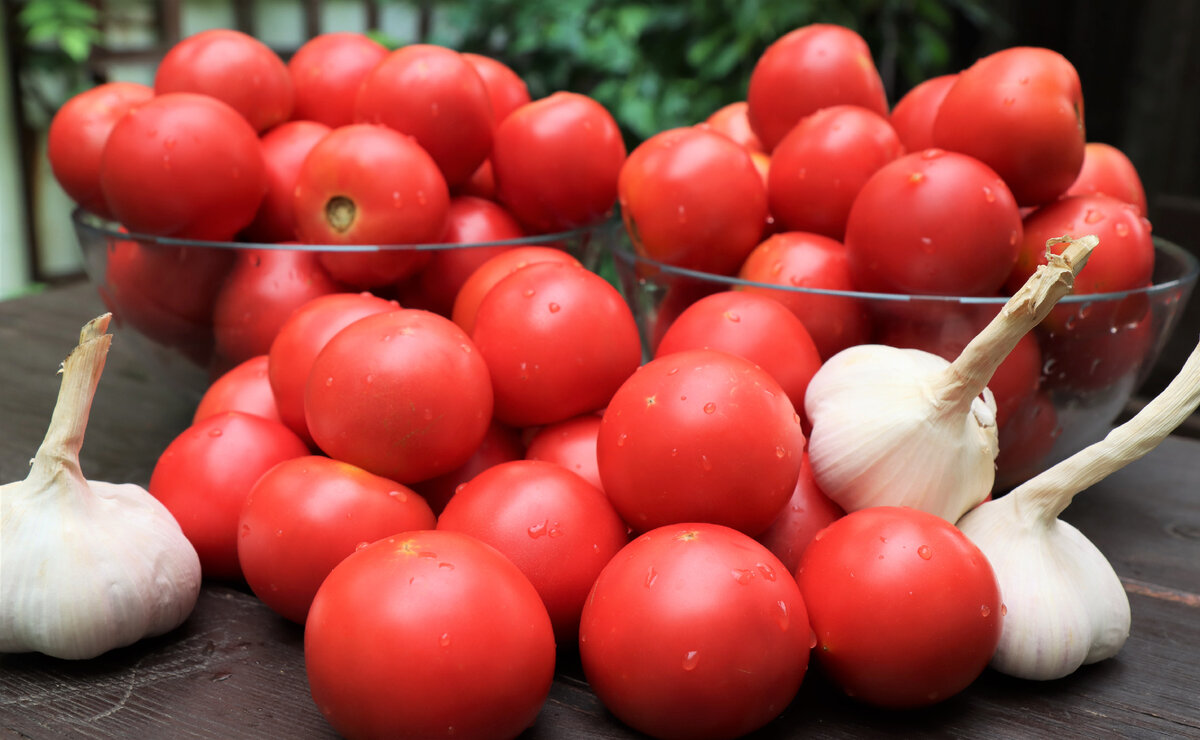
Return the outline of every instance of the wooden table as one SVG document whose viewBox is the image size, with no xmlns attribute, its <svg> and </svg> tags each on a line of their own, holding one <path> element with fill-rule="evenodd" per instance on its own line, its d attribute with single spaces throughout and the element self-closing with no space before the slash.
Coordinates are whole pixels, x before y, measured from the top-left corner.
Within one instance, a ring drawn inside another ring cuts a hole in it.
<svg viewBox="0 0 1200 740">
<path fill-rule="evenodd" d="M 1120 655 L 1055 682 L 1024 682 L 988 671 L 964 693 L 930 709 L 905 713 L 874 711 L 842 697 L 813 668 L 795 702 L 757 737 L 952 737 L 1200 737 L 1200 441 L 1172 437 L 1150 455 L 1079 497 L 1065 515 L 1105 552 L 1124 581 L 1133 610 L 1132 634 Z M 335 736 L 310 699 L 304 672 L 301 629 L 274 615 L 243 587 L 207 583 L 191 618 L 175 632 L 84 662 L 67 662 L 36 655 L 0 655 L 0 738 L 325 738 Z M 87 285 L 76 285 L 0 304 L 0 482 L 22 478 L 44 432 L 57 392 L 56 370 L 83 323 L 103 310 Z M 81 459 L 89 478 L 147 484 L 157 455 L 188 422 L 192 407 L 182 396 L 152 380 L 125 348 L 118 330 L 97 394 Z M 561 649 L 560 675 L 529 738 L 630 738 L 638 736 L 608 714 L 584 682 L 576 654 Z"/>
</svg>

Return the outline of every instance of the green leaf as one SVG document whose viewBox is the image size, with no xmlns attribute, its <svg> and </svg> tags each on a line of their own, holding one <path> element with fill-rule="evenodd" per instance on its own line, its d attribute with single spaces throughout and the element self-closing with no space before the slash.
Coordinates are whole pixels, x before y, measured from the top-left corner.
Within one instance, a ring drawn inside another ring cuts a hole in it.
<svg viewBox="0 0 1200 740">
<path fill-rule="evenodd" d="M 89 28 L 72 27 L 64 29 L 59 37 L 59 44 L 63 51 L 75 62 L 82 62 L 86 60 L 90 53 L 95 36 Z"/>
</svg>

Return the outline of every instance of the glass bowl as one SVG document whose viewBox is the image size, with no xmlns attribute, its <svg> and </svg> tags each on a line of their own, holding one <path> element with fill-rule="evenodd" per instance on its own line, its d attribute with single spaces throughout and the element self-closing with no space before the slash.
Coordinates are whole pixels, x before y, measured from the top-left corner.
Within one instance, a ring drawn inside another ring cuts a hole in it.
<svg viewBox="0 0 1200 740">
<path fill-rule="evenodd" d="M 1143 289 L 1117 293 L 1067 296 L 1012 354 L 989 385 L 997 397 L 1000 445 L 995 492 L 1002 492 L 1104 436 L 1139 387 L 1145 382 L 1181 317 L 1200 273 L 1197 258 L 1172 242 L 1156 237 L 1153 284 Z M 670 266 L 636 254 L 627 234 L 612 243 L 612 257 L 621 288 L 638 321 L 646 355 L 650 356 L 671 322 L 689 305 L 705 295 L 726 290 L 761 291 L 826 324 L 854 323 L 853 344 L 869 342 L 924 349 L 953 360 L 972 336 L 997 314 L 1007 298 L 922 296 L 828 290 L 757 282 Z"/>
<path fill-rule="evenodd" d="M 567 251 L 589 269 L 596 269 L 624 230 L 619 218 L 564 232 L 534 235 L 518 239 L 486 242 L 395 245 L 320 245 L 197 241 L 130 233 L 118 224 L 78 208 L 71 214 L 86 272 L 114 319 L 114 326 L 150 374 L 197 402 L 213 379 L 240 362 L 265 352 L 273 332 L 303 295 L 365 289 L 336 282 L 319 264 L 320 254 L 365 255 L 390 253 L 398 259 L 430 267 L 439 259 L 443 277 L 455 272 L 465 280 L 467 268 L 502 250 L 517 246 L 549 246 Z M 404 277 L 368 288 L 372 293 L 399 301 L 402 306 L 423 308 L 449 316 L 454 290 L 428 270 L 416 268 Z"/>
</svg>

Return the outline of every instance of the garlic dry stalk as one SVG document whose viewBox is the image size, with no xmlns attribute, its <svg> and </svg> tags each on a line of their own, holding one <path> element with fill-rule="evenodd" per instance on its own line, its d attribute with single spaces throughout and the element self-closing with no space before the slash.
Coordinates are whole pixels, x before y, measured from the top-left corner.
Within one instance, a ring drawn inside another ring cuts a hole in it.
<svg viewBox="0 0 1200 740">
<path fill-rule="evenodd" d="M 112 338 L 106 332 L 111 316 L 106 314 L 89 322 L 81 331 L 79 343 L 62 364 L 60 391 L 48 430 L 25 480 L 0 486 L 0 653 L 35 652 L 66 659 L 85 659 L 180 626 L 194 608 L 202 579 L 198 556 L 169 511 L 140 486 L 85 480 L 78 460 L 92 401 Z"/>
<path fill-rule="evenodd" d="M 902 505 L 920 509 L 953 522 L 987 497 L 993 487 L 998 444 L 995 401 L 986 384 L 1023 335 L 1036 326 L 1074 285 L 1074 279 L 1099 241 L 1092 235 L 1076 239 L 1061 237 L 1047 243 L 1047 259 L 952 363 L 929 352 L 878 345 L 861 345 L 848 348 L 828 359 L 811 379 L 805 398 L 805 410 L 813 428 L 809 440 L 810 462 L 819 488 L 847 512 L 877 505 Z M 1051 244 L 1068 243 L 1060 256 L 1049 253 Z"/>
<path fill-rule="evenodd" d="M 1081 666 L 1117 655 L 1129 635 L 1130 619 L 1129 601 L 1120 580 L 1103 554 L 1076 528 L 1057 518 L 1075 495 L 1149 452 L 1200 406 L 1200 348 L 1198 344 L 1177 377 L 1133 418 L 1112 430 L 1104 439 L 1064 460 L 1001 497 L 982 505 L 965 515 L 957 526 L 985 553 L 995 572 L 1006 609 L 999 646 L 990 665 L 1000 672 L 1024 679 L 1047 680 L 1067 676 Z"/>
</svg>

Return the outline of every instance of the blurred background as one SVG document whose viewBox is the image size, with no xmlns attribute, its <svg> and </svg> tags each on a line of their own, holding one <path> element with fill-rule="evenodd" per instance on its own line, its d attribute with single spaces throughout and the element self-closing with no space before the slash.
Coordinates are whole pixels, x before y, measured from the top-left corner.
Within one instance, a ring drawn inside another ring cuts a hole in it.
<svg viewBox="0 0 1200 740">
<path fill-rule="evenodd" d="M 522 74 L 535 98 L 561 88 L 589 94 L 608 107 L 621 124 L 630 147 L 662 129 L 696 123 L 726 103 L 743 99 L 752 65 L 768 44 L 795 27 L 813 22 L 834 22 L 855 28 L 869 42 L 892 102 L 922 79 L 964 68 L 981 55 L 1008 45 L 1034 45 L 1057 49 L 1076 65 L 1083 83 L 1088 140 L 1111 143 L 1129 155 L 1144 179 L 1156 232 L 1196 251 L 1200 229 L 1200 93 L 1200 3 L 1193 0 L 735 0 L 672 0 L 633 2 L 614 0 L 299 0 L 4 0 L 0 41 L 0 300 L 82 277 L 80 259 L 68 217 L 72 205 L 55 183 L 45 158 L 45 134 L 53 113 L 72 94 L 103 81 L 128 80 L 151 84 L 158 59 L 179 39 L 212 27 L 238 28 L 259 38 L 286 58 L 307 39 L 323 31 L 367 31 L 389 46 L 425 41 L 495 56 Z"/>
</svg>

